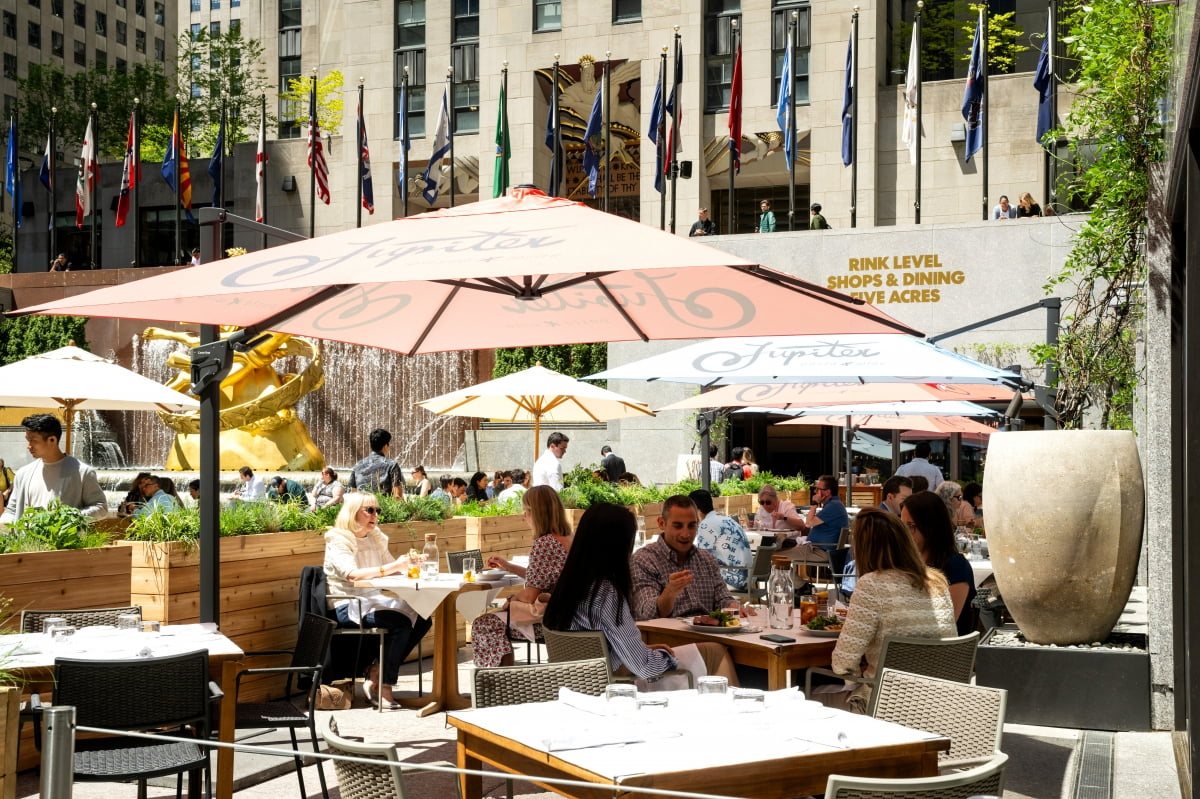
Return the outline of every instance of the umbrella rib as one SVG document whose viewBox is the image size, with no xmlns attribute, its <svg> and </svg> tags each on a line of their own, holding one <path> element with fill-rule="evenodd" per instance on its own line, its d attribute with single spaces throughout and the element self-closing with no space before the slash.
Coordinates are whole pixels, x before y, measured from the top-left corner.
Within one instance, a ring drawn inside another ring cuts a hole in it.
<svg viewBox="0 0 1200 799">
<path fill-rule="evenodd" d="M 643 341 L 650 341 L 649 337 L 637 324 L 617 299 L 602 281 L 601 278 L 612 273 L 601 273 L 596 275 L 592 278 L 595 283 L 625 320 L 630 327 L 638 336 Z"/>
<path fill-rule="evenodd" d="M 434 327 L 443 315 L 461 288 L 456 284 L 453 289 L 442 302 L 434 314 L 432 315 L 424 328 L 416 339 L 411 349 L 405 354 L 411 357 L 418 352 L 421 346 L 432 331 Z M 436 281 L 453 284 L 453 281 Z"/>
</svg>

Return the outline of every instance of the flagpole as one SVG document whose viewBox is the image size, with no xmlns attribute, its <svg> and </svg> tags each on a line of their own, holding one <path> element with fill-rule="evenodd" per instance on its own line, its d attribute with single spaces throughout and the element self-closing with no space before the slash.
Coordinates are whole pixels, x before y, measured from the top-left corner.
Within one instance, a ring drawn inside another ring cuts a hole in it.
<svg viewBox="0 0 1200 799">
<path fill-rule="evenodd" d="M 857 218 L 857 188 L 858 166 L 857 154 L 858 134 L 858 99 L 859 77 L 858 72 L 859 50 L 859 12 L 860 6 L 853 6 L 852 23 L 852 76 L 851 99 L 851 189 L 850 216 L 850 227 L 855 229 Z"/>
<path fill-rule="evenodd" d="M 552 107 L 553 140 L 551 174 L 551 194 L 555 196 L 561 193 L 561 185 L 563 176 L 559 174 L 562 170 L 561 165 L 561 150 L 562 144 L 560 123 L 561 117 L 559 102 L 559 60 L 560 54 L 556 53 L 554 55 L 551 95 Z"/>
<path fill-rule="evenodd" d="M 1050 22 L 1048 26 L 1049 40 L 1046 44 L 1047 48 L 1049 66 L 1050 94 L 1050 116 L 1053 123 L 1057 118 L 1057 86 L 1054 70 L 1054 54 L 1057 36 L 1056 13 L 1056 0 L 1048 0 L 1048 12 Z M 1053 167 L 1052 148 L 1046 146 L 1043 142 L 1043 195 L 1047 208 L 1053 208 L 1053 192 L 1054 188 L 1052 176 Z"/>
<path fill-rule="evenodd" d="M 603 125 L 603 147 L 604 179 L 603 208 L 605 212 L 609 211 L 610 155 L 610 92 L 609 75 L 611 67 L 611 50 L 606 50 L 606 59 L 604 71 L 602 78 L 603 99 L 602 103 Z"/>
<path fill-rule="evenodd" d="M 727 232 L 733 235 L 736 231 L 735 166 L 735 147 L 740 148 L 740 143 L 731 143 L 728 154 L 729 160 L 729 174 L 728 185 L 729 207 Z M 738 25 L 738 19 L 734 18 L 730 22 L 733 34 L 734 69 L 739 69 L 738 60 L 740 53 L 740 33 Z M 731 91 L 730 104 L 735 100 Z M 739 87 L 731 87 L 734 92 Z M 740 106 L 738 112 L 739 116 L 741 112 Z M 740 130 L 740 119 L 738 127 Z"/>
<path fill-rule="evenodd" d="M 399 169 L 398 184 L 401 196 L 402 208 L 402 217 L 408 217 L 409 203 L 407 180 L 407 174 L 409 139 L 408 116 L 409 67 L 405 65 L 403 71 L 401 89 L 402 93 L 401 114 L 401 134 L 400 147 L 401 157 L 398 165 Z"/>
<path fill-rule="evenodd" d="M 90 246 L 91 263 L 90 268 L 95 269 L 100 268 L 100 260 L 98 250 L 98 226 L 95 190 L 99 179 L 98 150 L 96 142 L 98 132 L 97 113 L 97 103 L 91 103 L 90 121 L 93 133 L 90 145 L 90 152 L 93 162 L 91 177 L 88 188 L 91 217 Z"/>
<path fill-rule="evenodd" d="M 914 212 L 914 224 L 921 224 L 922 161 L 921 120 L 922 111 L 921 98 L 923 77 L 921 73 L 920 62 L 918 58 L 918 64 L 908 64 L 908 70 L 916 69 L 916 128 L 915 133 L 916 139 L 915 150 L 916 156 L 914 193 L 915 191 Z M 923 0 L 918 0 L 914 26 L 918 56 L 921 52 L 922 44 L 922 10 L 924 6 Z"/>
<path fill-rule="evenodd" d="M 455 163 L 454 136 L 456 119 L 452 110 L 448 109 L 449 115 L 449 129 L 450 203 L 451 208 L 455 207 L 456 194 L 455 177 Z M 454 71 L 452 65 L 447 67 L 448 98 L 452 109 L 454 101 Z"/>
<path fill-rule="evenodd" d="M 135 269 L 140 267 L 140 196 L 140 121 L 139 117 L 140 99 L 135 97 L 134 101 L 133 118 L 134 139 L 133 146 L 133 158 L 131 178 L 135 177 L 139 179 L 133 180 L 131 204 L 133 213 L 132 231 L 133 241 L 133 254 L 132 265 Z"/>
<path fill-rule="evenodd" d="M 12 211 L 13 235 L 12 248 L 13 272 L 18 271 L 17 266 L 19 249 L 18 244 L 19 237 L 21 204 L 18 200 L 20 193 L 20 180 L 19 157 L 14 157 L 14 161 L 12 165 Z M 18 129 L 19 115 L 15 110 L 12 116 L 12 123 L 10 127 L 10 135 L 15 135 Z M 10 143 L 9 148 L 15 156 L 19 150 L 16 145 Z"/>
<path fill-rule="evenodd" d="M 180 152 L 179 143 L 182 139 L 180 113 L 182 98 L 178 94 L 175 109 L 175 115 L 171 147 L 175 151 L 174 174 L 175 226 L 175 257 L 176 265 L 182 265 L 181 216 L 181 167 L 180 160 L 182 156 Z"/>
<path fill-rule="evenodd" d="M 362 219 L 363 200 L 362 188 L 363 166 L 363 133 L 362 129 L 364 89 L 364 78 L 360 75 L 358 86 L 358 119 L 356 123 L 357 154 L 356 207 L 356 227 L 361 229 Z"/>
<path fill-rule="evenodd" d="M 981 51 L 981 70 L 984 86 L 981 113 L 981 133 L 983 154 L 982 163 L 982 221 L 988 221 L 989 148 L 988 143 L 988 111 L 990 103 L 988 95 L 989 71 L 989 49 L 988 44 L 990 5 L 989 0 L 983 0 L 981 39 L 980 43 Z"/>
<path fill-rule="evenodd" d="M 220 183 L 218 200 L 221 211 L 225 208 L 226 164 L 226 154 L 227 148 L 224 139 L 226 134 L 227 114 L 227 95 L 223 90 L 220 115 L 219 130 L 220 134 L 218 138 L 221 151 L 218 174 Z M 224 225 L 217 225 L 217 238 L 219 242 L 219 251 L 213 254 L 213 259 L 219 259 L 224 252 Z"/>
<path fill-rule="evenodd" d="M 781 80 L 787 80 L 789 84 L 788 101 L 789 106 L 788 117 L 789 130 L 785 131 L 784 152 L 786 158 L 788 154 L 787 142 L 790 137 L 792 144 L 792 155 L 788 158 L 789 192 L 789 231 L 796 231 L 795 194 L 795 148 L 797 143 L 795 139 L 796 124 L 795 115 L 795 87 L 794 46 L 795 31 L 798 20 L 798 11 L 792 11 L 787 30 L 787 54 L 785 61 L 789 68 L 790 75 L 781 75 Z"/>
<path fill-rule="evenodd" d="M 665 158 L 666 146 L 664 134 L 666 130 L 665 118 L 666 114 L 666 77 L 667 47 L 663 46 L 660 57 L 660 74 L 662 82 L 662 90 L 659 94 L 659 120 L 660 130 L 656 131 L 657 138 L 656 147 L 657 152 L 656 165 L 656 171 L 661 169 Z M 666 231 L 666 196 L 665 189 L 660 192 L 660 230 Z M 661 175 L 656 175 L 656 182 L 661 182 Z"/>
<path fill-rule="evenodd" d="M 679 89 L 681 82 L 681 75 L 678 68 L 681 56 L 681 41 L 680 26 L 674 25 L 674 65 L 672 83 L 675 102 L 672 114 L 672 123 L 670 132 L 671 140 L 671 162 L 669 167 L 671 195 L 670 222 L 670 231 L 673 235 L 676 231 L 677 193 L 677 185 L 679 169 L 678 158 L 678 152 L 679 148 L 675 139 L 682 136 L 679 126 L 680 110 L 683 100 Z"/>
<path fill-rule="evenodd" d="M 265 141 L 259 141 L 259 147 L 262 152 L 263 158 L 262 162 L 256 165 L 262 173 L 261 181 L 263 185 L 261 214 L 262 218 L 261 223 L 265 225 L 268 223 L 267 201 L 267 194 L 265 187 L 267 176 L 267 157 Z M 260 100 L 260 139 L 265 139 L 265 130 L 267 97 L 265 88 L 261 93 Z M 261 249 L 265 250 L 268 246 L 268 235 L 264 232 L 261 237 Z"/>
<path fill-rule="evenodd" d="M 49 234 L 51 258 L 57 257 L 57 200 L 56 191 L 57 183 L 56 179 L 57 159 L 56 123 L 57 107 L 52 106 L 51 113 L 49 135 L 49 154 L 48 152 L 50 191 L 51 198 L 50 205 L 50 217 Z"/>
<path fill-rule="evenodd" d="M 317 96 L 318 67 L 313 67 L 310 85 L 309 155 L 310 177 L 310 211 L 309 238 L 315 238 L 315 210 L 318 160 L 316 156 L 316 148 L 323 143 L 318 140 L 321 133 L 318 121 Z"/>
</svg>

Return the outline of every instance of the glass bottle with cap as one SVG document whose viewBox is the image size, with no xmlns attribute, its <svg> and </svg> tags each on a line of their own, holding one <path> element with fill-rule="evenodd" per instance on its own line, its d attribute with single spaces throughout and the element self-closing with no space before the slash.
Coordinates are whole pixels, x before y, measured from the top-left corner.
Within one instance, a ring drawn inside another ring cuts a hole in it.
<svg viewBox="0 0 1200 799">
<path fill-rule="evenodd" d="M 424 558 L 422 565 L 422 576 L 428 579 L 436 576 L 439 572 L 439 552 L 437 544 L 437 533 L 429 533 L 425 535 L 425 542 L 422 554 Z"/>
<path fill-rule="evenodd" d="M 772 557 L 772 571 L 768 582 L 769 626 L 773 629 L 790 629 L 793 623 L 794 583 L 791 576 L 791 562 L 786 555 L 777 555 Z"/>
</svg>

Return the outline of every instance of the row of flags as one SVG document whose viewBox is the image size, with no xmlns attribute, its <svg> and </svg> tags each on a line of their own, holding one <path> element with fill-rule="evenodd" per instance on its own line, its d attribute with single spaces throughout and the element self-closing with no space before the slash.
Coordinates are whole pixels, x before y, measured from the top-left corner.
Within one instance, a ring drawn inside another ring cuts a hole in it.
<svg viewBox="0 0 1200 799">
<path fill-rule="evenodd" d="M 677 96 L 683 80 L 682 49 L 677 47 L 671 89 L 664 105 L 665 77 L 661 64 L 646 135 L 656 146 L 666 132 L 668 114 L 672 123 L 664 146 L 656 149 L 655 190 L 662 194 L 672 158 L 681 151 L 683 110 Z M 981 8 L 972 42 L 962 108 L 966 125 L 965 162 L 985 146 L 983 107 L 986 91 L 986 72 L 983 46 L 984 12 Z M 920 144 L 918 96 L 920 75 L 920 56 L 917 29 L 913 28 L 904 93 L 904 114 L 900 137 L 915 165 Z M 165 182 L 177 194 L 188 218 L 192 220 L 190 172 L 177 109 L 161 172 Z M 1053 18 L 1050 14 L 1033 84 L 1039 96 L 1036 139 L 1040 144 L 1053 125 Z M 438 109 L 429 161 L 423 176 L 423 198 L 432 206 L 438 197 L 441 163 L 452 150 L 448 87 Z M 77 228 L 91 212 L 91 197 L 100 175 L 92 123 L 90 118 L 81 150 L 75 197 Z M 594 100 L 584 135 L 584 169 L 590 194 L 595 197 L 601 160 L 596 141 L 601 135 L 608 76 L 606 69 Z M 785 51 L 777 102 L 777 124 L 784 134 L 783 149 L 789 163 L 795 159 L 795 121 L 793 115 L 793 54 L 790 45 Z M 507 69 L 498 103 L 493 197 L 499 197 L 508 189 L 511 146 L 507 107 Z M 742 48 L 739 40 L 734 59 L 728 117 L 729 145 L 734 172 L 740 172 L 742 133 Z M 141 167 L 137 157 L 135 117 L 130 119 L 114 226 L 122 227 L 127 219 L 131 193 L 141 180 Z M 310 105 L 307 163 L 316 176 L 317 195 L 325 204 L 330 204 L 329 174 L 319 124 L 314 90 Z M 561 185 L 563 166 L 557 75 L 553 79 L 544 143 L 552 152 L 549 194 L 558 195 Z M 851 111 L 854 97 L 853 36 L 847 44 L 842 114 L 842 159 L 845 166 L 853 164 Z M 359 174 L 363 207 L 373 215 L 374 207 L 369 148 L 361 101 L 357 108 L 357 131 L 362 165 Z M 407 172 L 411 142 L 408 127 L 408 83 L 400 90 L 399 181 L 402 200 L 407 201 Z M 12 117 L 8 137 L 5 189 L 19 209 L 21 193 L 16 148 L 16 117 Z M 257 132 L 255 221 L 265 220 L 265 115 Z M 222 118 L 207 170 L 213 181 L 213 206 L 220 204 L 226 121 Z M 53 192 L 49 137 L 38 177 L 45 187 Z M 20 228 L 22 215 L 17 213 L 16 224 Z"/>
</svg>

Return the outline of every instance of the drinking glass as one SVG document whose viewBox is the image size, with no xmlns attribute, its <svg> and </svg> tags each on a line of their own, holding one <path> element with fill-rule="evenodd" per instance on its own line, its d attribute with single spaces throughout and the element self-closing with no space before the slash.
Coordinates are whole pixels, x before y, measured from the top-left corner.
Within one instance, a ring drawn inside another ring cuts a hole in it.
<svg viewBox="0 0 1200 799">
<path fill-rule="evenodd" d="M 725 677 L 709 675 L 710 676 L 699 677 L 696 681 L 696 686 L 698 695 L 703 696 L 724 696 L 728 688 L 728 681 Z"/>
<path fill-rule="evenodd" d="M 622 714 L 634 711 L 637 707 L 636 685 L 629 683 L 613 683 L 605 686 L 605 698 L 616 713 Z"/>
<path fill-rule="evenodd" d="M 161 632 L 161 622 L 159 621 L 152 620 L 142 622 L 142 631 L 149 634 L 156 635 Z"/>
<path fill-rule="evenodd" d="M 463 559 L 463 578 L 465 582 L 475 582 L 478 566 L 476 558 L 468 557 Z"/>
<path fill-rule="evenodd" d="M 735 712 L 742 713 L 759 712 L 765 708 L 765 692 L 759 689 L 738 687 L 732 689 L 732 698 Z"/>
<path fill-rule="evenodd" d="M 66 623 L 66 619 L 62 617 L 49 617 L 43 620 L 43 633 L 48 637 L 53 638 L 53 629 L 58 626 L 65 625 Z"/>
<path fill-rule="evenodd" d="M 60 646 L 65 647 L 71 644 L 77 629 L 75 626 L 63 623 L 55 626 L 52 631 L 52 641 L 55 646 Z"/>
<path fill-rule="evenodd" d="M 638 711 L 647 711 L 655 713 L 665 712 L 669 703 L 668 696 L 661 694 L 651 694 L 646 696 L 640 697 L 636 701 Z"/>
<path fill-rule="evenodd" d="M 121 631 L 137 631 L 140 626 L 140 616 L 137 614 L 122 614 L 117 617 L 117 629 Z"/>
</svg>

